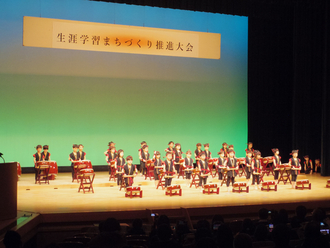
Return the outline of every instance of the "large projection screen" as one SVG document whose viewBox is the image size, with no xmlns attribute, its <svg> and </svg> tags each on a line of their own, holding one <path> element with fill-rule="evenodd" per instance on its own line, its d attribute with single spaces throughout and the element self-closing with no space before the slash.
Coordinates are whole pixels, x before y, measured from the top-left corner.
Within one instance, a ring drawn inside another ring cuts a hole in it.
<svg viewBox="0 0 330 248">
<path fill-rule="evenodd" d="M 34 147 L 39 144 L 48 145 L 52 160 L 56 160 L 59 166 L 69 166 L 68 154 L 72 152 L 72 144 L 84 144 L 88 159 L 95 165 L 106 165 L 104 153 L 109 141 L 115 141 L 117 150 L 122 148 L 126 155 L 132 155 L 135 163 L 138 163 L 138 151 L 141 141 L 147 141 L 150 153 L 157 149 L 164 156 L 164 150 L 170 140 L 181 144 L 183 151 L 194 150 L 197 142 L 208 143 L 214 158 L 224 142 L 235 145 L 236 157 L 244 156 L 247 140 L 247 55 L 248 21 L 246 17 L 129 5 L 78 0 L 62 1 L 13 0 L 2 2 L 0 10 L 0 139 L 0 149 L 7 161 L 19 161 L 22 167 L 33 167 L 32 155 L 36 152 Z M 221 35 L 221 59 L 211 59 L 135 54 L 110 52 L 31 47 L 23 46 L 23 16 L 37 17 L 110 24 L 130 25 L 134 26 L 176 30 L 217 33 Z"/>
</svg>

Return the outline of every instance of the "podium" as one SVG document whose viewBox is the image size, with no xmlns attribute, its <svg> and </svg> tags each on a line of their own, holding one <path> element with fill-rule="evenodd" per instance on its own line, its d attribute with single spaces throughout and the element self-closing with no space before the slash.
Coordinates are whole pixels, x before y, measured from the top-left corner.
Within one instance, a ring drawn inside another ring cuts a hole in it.
<svg viewBox="0 0 330 248">
<path fill-rule="evenodd" d="M 5 204 L 0 204 L 0 221 L 3 220 L 12 219 L 17 217 L 17 162 L 11 162 L 9 163 L 0 163 L 0 186 L 3 190 L 0 191 L 0 198 L 2 203 L 7 203 Z"/>
</svg>

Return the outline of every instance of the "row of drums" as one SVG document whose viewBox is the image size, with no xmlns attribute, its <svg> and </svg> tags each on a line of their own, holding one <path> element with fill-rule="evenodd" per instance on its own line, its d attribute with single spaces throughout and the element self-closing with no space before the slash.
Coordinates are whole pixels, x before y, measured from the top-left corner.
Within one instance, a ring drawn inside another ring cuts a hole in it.
<svg viewBox="0 0 330 248">
<path fill-rule="evenodd" d="M 36 163 L 36 169 L 40 169 L 41 170 L 50 168 L 49 169 L 49 173 L 48 171 L 49 179 L 53 181 L 56 177 L 58 173 L 58 166 L 56 161 L 41 161 Z M 74 161 L 74 168 L 75 170 L 88 169 L 92 169 L 92 166 L 91 161 L 87 160 L 83 160 L 81 161 Z M 266 158 L 262 158 L 263 166 L 265 167 L 273 162 L 273 157 L 264 157 Z M 17 178 L 21 177 L 22 171 L 20 163 L 18 161 L 17 166 Z M 238 160 L 239 164 L 244 164 L 245 162 L 245 158 L 239 158 Z M 217 158 L 215 158 L 209 160 L 210 165 L 216 162 Z M 149 162 L 151 163 L 147 165 L 151 165 L 152 161 Z M 182 164 L 184 160 L 185 159 L 182 159 Z M 113 163 L 115 163 L 114 160 Z"/>
<path fill-rule="evenodd" d="M 35 168 L 38 170 L 49 170 L 48 172 L 48 176 L 49 180 L 54 180 L 56 177 L 58 173 L 58 166 L 56 161 L 40 161 L 36 163 Z M 74 168 L 75 170 L 88 169 L 92 169 L 92 166 L 91 161 L 87 160 L 84 160 L 80 161 L 75 161 L 74 164 Z M 21 177 L 22 173 L 22 169 L 20 164 L 18 161 L 17 166 L 17 177 L 18 179 Z"/>
</svg>

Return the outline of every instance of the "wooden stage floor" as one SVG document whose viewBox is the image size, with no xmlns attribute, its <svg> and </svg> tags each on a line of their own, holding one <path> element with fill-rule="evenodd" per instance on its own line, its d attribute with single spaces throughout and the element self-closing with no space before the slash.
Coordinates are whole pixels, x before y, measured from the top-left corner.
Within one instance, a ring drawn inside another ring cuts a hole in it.
<svg viewBox="0 0 330 248">
<path fill-rule="evenodd" d="M 330 188 L 325 188 L 326 184 L 327 178 L 316 175 L 299 175 L 297 180 L 308 178 L 312 184 L 312 190 L 298 190 L 292 189 L 290 184 L 284 185 L 282 181 L 278 186 L 278 192 L 272 191 L 268 192 L 257 190 L 251 185 L 250 193 L 228 193 L 225 185 L 220 188 L 220 194 L 204 195 L 199 189 L 187 187 L 184 179 L 174 179 L 172 184 L 181 184 L 182 188 L 182 196 L 166 196 L 163 189 L 155 189 L 154 181 L 144 180 L 140 175 L 135 178 L 134 186 L 141 186 L 143 193 L 143 198 L 137 198 L 129 199 L 124 196 L 124 190 L 119 191 L 116 183 L 108 181 L 108 172 L 96 172 L 94 184 L 94 189 L 95 193 L 78 193 L 78 182 L 71 183 L 71 173 L 60 173 L 56 180 L 50 181 L 49 185 L 38 185 L 34 184 L 34 174 L 23 174 L 18 182 L 18 210 L 45 214 L 56 213 L 106 212 L 113 211 L 126 211 L 152 209 L 204 208 L 215 207 L 240 207 L 243 209 L 248 206 L 276 206 L 280 208 L 286 204 L 305 204 L 311 202 L 321 207 L 330 207 Z M 219 183 L 218 179 L 209 177 L 208 183 Z M 272 180 L 272 176 L 265 176 L 264 180 Z M 236 181 L 245 181 L 245 178 L 237 178 Z"/>
</svg>

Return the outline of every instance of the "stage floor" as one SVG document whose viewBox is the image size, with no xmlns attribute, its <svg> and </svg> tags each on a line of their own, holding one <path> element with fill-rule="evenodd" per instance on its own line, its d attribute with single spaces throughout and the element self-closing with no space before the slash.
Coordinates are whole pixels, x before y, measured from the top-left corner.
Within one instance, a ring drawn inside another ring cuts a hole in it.
<svg viewBox="0 0 330 248">
<path fill-rule="evenodd" d="M 143 198 L 125 198 L 124 190 L 120 191 L 115 182 L 107 180 L 109 177 L 108 172 L 97 172 L 94 183 L 94 193 L 78 193 L 78 182 L 71 183 L 71 173 L 60 173 L 55 180 L 51 181 L 49 185 L 45 184 L 38 185 L 34 184 L 34 174 L 23 174 L 18 182 L 18 210 L 42 213 L 70 213 L 93 212 L 123 211 L 130 210 L 161 209 L 195 208 L 216 207 L 243 207 L 249 205 L 273 205 L 292 203 L 320 202 L 323 207 L 330 207 L 330 188 L 325 188 L 326 184 L 327 178 L 316 175 L 299 175 L 297 180 L 308 178 L 312 184 L 312 190 L 293 190 L 290 184 L 284 185 L 282 181 L 278 186 L 278 192 L 271 191 L 269 192 L 257 190 L 250 186 L 250 193 L 228 193 L 225 185 L 220 188 L 220 194 L 204 195 L 200 189 L 186 187 L 186 181 L 182 179 L 174 179 L 172 185 L 177 184 L 181 184 L 182 188 L 182 196 L 166 196 L 164 190 L 160 189 L 155 189 L 154 181 L 146 180 L 139 175 L 135 179 L 134 186 L 141 186 L 143 193 Z M 219 183 L 218 179 L 209 177 L 208 182 Z M 247 181 L 242 177 L 237 177 L 236 182 Z M 273 176 L 265 176 L 264 180 L 272 180 Z"/>
</svg>

